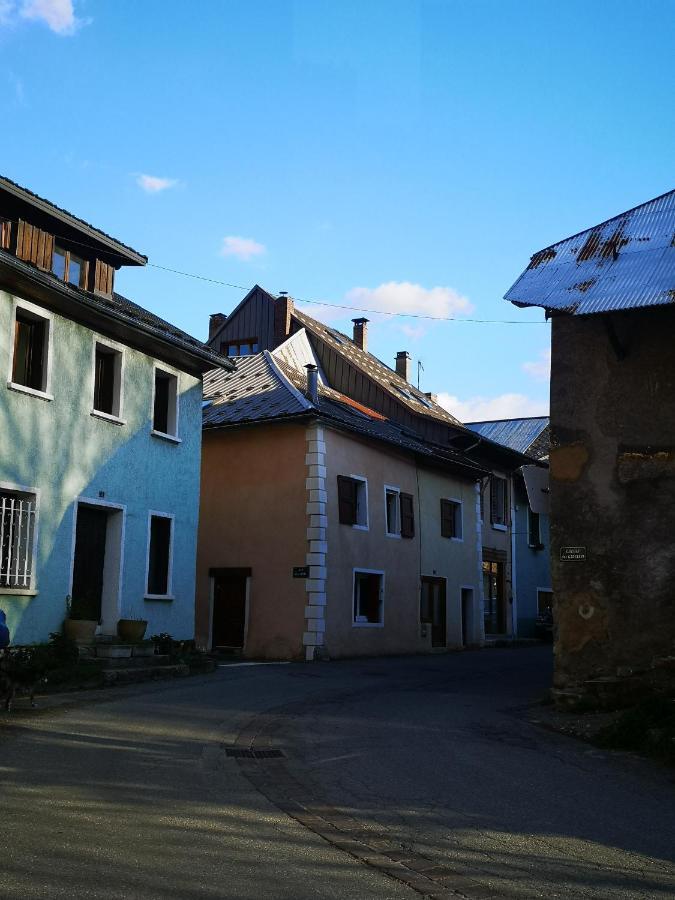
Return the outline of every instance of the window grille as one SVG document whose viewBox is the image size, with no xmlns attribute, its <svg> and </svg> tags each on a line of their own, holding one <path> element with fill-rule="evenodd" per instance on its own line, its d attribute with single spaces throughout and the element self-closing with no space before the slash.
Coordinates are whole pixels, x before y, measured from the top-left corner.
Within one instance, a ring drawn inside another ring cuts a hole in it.
<svg viewBox="0 0 675 900">
<path fill-rule="evenodd" d="M 29 589 L 31 585 L 34 532 L 36 512 L 35 498 L 30 499 L 24 495 L 0 493 L 0 587 Z"/>
</svg>

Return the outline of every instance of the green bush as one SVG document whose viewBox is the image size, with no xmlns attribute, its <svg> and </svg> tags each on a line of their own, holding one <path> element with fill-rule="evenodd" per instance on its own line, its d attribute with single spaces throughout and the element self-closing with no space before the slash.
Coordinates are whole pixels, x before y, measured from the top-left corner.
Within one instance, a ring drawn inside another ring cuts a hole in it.
<svg viewBox="0 0 675 900">
<path fill-rule="evenodd" d="M 675 699 L 664 696 L 653 696 L 625 711 L 612 723 L 601 729 L 596 737 L 596 744 L 605 748 L 627 750 L 646 754 L 671 763 L 675 764 Z"/>
</svg>

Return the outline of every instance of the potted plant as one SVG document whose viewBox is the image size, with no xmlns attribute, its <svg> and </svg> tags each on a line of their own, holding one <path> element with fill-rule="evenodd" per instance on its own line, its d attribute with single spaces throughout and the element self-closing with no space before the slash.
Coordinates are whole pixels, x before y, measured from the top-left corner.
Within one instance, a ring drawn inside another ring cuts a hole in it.
<svg viewBox="0 0 675 900">
<path fill-rule="evenodd" d="M 93 644 L 95 633 L 99 623 L 98 619 L 92 618 L 93 612 L 90 605 L 83 599 L 74 600 L 71 596 L 66 595 L 66 617 L 63 624 L 63 632 L 65 636 L 79 644 Z"/>
<path fill-rule="evenodd" d="M 131 643 L 137 643 L 143 640 L 148 623 L 146 619 L 133 618 L 123 618 L 118 621 L 117 626 L 117 633 L 121 640 Z"/>
</svg>

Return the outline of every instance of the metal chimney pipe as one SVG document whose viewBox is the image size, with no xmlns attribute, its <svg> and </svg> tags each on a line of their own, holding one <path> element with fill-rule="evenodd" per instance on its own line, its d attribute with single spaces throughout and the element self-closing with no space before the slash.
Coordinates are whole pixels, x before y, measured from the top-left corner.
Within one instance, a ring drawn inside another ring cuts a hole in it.
<svg viewBox="0 0 675 900">
<path fill-rule="evenodd" d="M 316 365 L 312 364 L 308 364 L 304 367 L 307 371 L 307 395 L 309 400 L 314 404 L 318 404 L 318 369 Z"/>
</svg>

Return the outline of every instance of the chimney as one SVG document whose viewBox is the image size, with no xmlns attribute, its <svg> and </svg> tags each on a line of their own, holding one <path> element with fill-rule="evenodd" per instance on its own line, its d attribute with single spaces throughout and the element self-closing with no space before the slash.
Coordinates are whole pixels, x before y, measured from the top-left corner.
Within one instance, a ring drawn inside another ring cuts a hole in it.
<svg viewBox="0 0 675 900">
<path fill-rule="evenodd" d="M 367 327 L 369 319 L 365 318 L 353 318 L 353 341 L 362 351 L 367 351 L 368 347 L 367 348 L 368 329 Z"/>
<path fill-rule="evenodd" d="M 431 392 L 425 392 L 425 395 L 431 402 L 436 403 L 438 398 L 438 394 Z"/>
<path fill-rule="evenodd" d="M 396 356 L 396 373 L 401 377 L 410 383 L 410 377 L 411 359 L 410 354 L 406 351 L 399 351 Z"/>
<path fill-rule="evenodd" d="M 293 309 L 293 299 L 283 290 L 275 300 L 274 307 L 274 347 L 278 346 L 282 343 L 289 337 L 291 328 L 291 317 Z"/>
<path fill-rule="evenodd" d="M 210 341 L 222 325 L 223 325 L 227 318 L 226 314 L 220 313 L 215 313 L 210 315 L 209 320 L 208 340 Z"/>
<path fill-rule="evenodd" d="M 307 397 L 314 405 L 318 404 L 318 370 L 316 365 L 312 364 L 307 364 L 305 367 L 307 371 Z"/>
</svg>

